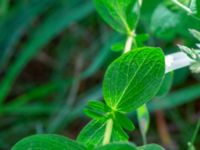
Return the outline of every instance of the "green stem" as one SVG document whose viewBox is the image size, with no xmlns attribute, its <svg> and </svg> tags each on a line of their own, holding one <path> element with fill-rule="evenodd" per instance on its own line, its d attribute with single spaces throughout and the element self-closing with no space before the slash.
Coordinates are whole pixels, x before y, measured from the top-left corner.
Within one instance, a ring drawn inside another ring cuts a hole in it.
<svg viewBox="0 0 200 150">
<path fill-rule="evenodd" d="M 128 36 L 127 40 L 125 45 L 124 52 L 125 53 L 131 50 L 133 42 L 133 37 L 132 36 Z"/>
<path fill-rule="evenodd" d="M 174 3 L 185 11 L 189 13 L 189 14 L 193 14 L 192 13 L 191 9 L 190 9 L 186 6 L 181 3 L 177 0 L 172 0 L 173 4 Z"/>
<path fill-rule="evenodd" d="M 131 35 L 129 35 L 126 41 L 125 48 L 124 49 L 124 53 L 126 53 L 130 51 L 133 45 L 136 47 L 137 47 L 137 44 L 135 40 L 135 32 L 133 31 Z"/>
<path fill-rule="evenodd" d="M 111 136 L 112 134 L 113 124 L 113 120 L 112 119 L 108 119 L 107 121 L 106 128 L 103 141 L 103 145 L 105 145 L 109 143 L 110 143 Z"/>
</svg>

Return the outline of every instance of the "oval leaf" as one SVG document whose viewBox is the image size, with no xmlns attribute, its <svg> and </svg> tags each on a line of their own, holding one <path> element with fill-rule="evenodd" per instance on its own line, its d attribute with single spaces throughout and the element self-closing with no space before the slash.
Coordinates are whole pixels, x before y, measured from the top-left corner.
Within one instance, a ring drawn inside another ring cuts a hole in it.
<svg viewBox="0 0 200 150">
<path fill-rule="evenodd" d="M 23 139 L 16 144 L 12 149 L 13 150 L 86 150 L 86 148 L 82 145 L 74 141 L 62 136 L 46 134 L 46 135 L 39 134 L 41 135 L 34 135 Z"/>
<path fill-rule="evenodd" d="M 112 28 L 121 33 L 130 34 L 135 27 L 137 22 L 138 10 L 137 8 L 135 11 L 134 6 L 136 5 L 137 1 L 138 0 L 94 0 L 94 3 L 97 11 L 104 20 L 104 21 L 108 23 Z"/>
<path fill-rule="evenodd" d="M 85 144 L 89 146 L 101 145 L 103 141 L 104 136 L 106 127 L 106 119 L 101 119 L 103 120 L 93 120 L 84 127 L 77 138 L 77 142 L 78 141 Z M 127 141 L 128 141 L 128 137 L 126 133 L 125 133 L 121 127 L 116 124 L 114 124 L 112 132 L 111 140 L 110 142 Z"/>
<path fill-rule="evenodd" d="M 164 55 L 161 49 L 157 48 L 143 47 L 144 48 L 135 49 L 123 55 L 114 61 L 109 67 L 106 73 L 104 78 L 103 87 L 104 97 L 107 104 L 111 109 L 118 111 L 123 111 L 127 112 L 132 111 L 138 108 L 154 97 L 159 89 L 163 79 L 165 70 Z"/>
<path fill-rule="evenodd" d="M 159 90 L 159 91 L 156 96 L 158 97 L 162 97 L 166 96 L 169 92 L 171 88 L 173 83 L 173 79 L 174 73 L 172 72 L 170 72 L 166 74 L 163 80 L 163 82 L 160 89 Z"/>
<path fill-rule="evenodd" d="M 130 143 L 113 143 L 103 146 L 98 147 L 94 150 L 137 150 L 136 146 L 134 144 Z"/>
<path fill-rule="evenodd" d="M 138 150 L 166 150 L 164 148 L 159 145 L 155 144 L 148 144 L 140 147 L 138 147 Z"/>
</svg>

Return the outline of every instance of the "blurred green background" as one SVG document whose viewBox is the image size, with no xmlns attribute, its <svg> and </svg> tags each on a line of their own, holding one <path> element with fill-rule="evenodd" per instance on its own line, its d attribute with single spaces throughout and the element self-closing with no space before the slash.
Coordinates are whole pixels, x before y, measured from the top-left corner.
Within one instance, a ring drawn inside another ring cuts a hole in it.
<svg viewBox="0 0 200 150">
<path fill-rule="evenodd" d="M 91 0 L 0 0 L 0 150 L 9 150 L 17 141 L 26 136 L 39 133 L 55 133 L 65 135 L 75 139 L 81 128 L 90 120 L 84 116 L 82 111 L 88 100 L 102 100 L 102 95 L 101 84 L 105 70 L 110 63 L 122 53 L 111 51 L 111 45 L 121 39 L 125 39 L 112 31 L 101 19 L 95 11 Z M 160 143 L 170 149 L 185 149 L 194 131 L 197 121 L 200 117 L 200 76 L 197 74 L 192 74 L 187 67 L 175 72 L 171 91 L 166 95 L 161 97 L 159 96 L 147 104 L 151 113 L 151 125 L 147 136 L 148 142 Z M 180 43 L 189 46 L 194 47 L 197 42 L 189 33 L 188 28 L 193 28 L 200 31 L 200 21 L 188 15 L 183 11 L 177 8 L 167 1 L 157 0 L 144 0 L 144 4 L 142 8 L 141 17 L 137 31 L 138 34 L 149 34 L 149 38 L 145 45 L 162 47 L 166 54 L 178 51 L 176 44 Z M 134 141 L 138 145 L 142 144 L 142 139 L 138 129 L 131 134 L 131 141 Z M 200 135 L 198 135 L 196 143 L 197 149 L 200 148 Z M 137 125 L 134 113 L 130 115 Z"/>
</svg>

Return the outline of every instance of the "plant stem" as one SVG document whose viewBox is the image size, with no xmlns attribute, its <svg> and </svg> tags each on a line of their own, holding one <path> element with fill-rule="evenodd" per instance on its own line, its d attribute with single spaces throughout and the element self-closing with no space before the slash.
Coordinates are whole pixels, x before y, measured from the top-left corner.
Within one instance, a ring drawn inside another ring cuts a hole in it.
<svg viewBox="0 0 200 150">
<path fill-rule="evenodd" d="M 173 4 L 174 3 L 181 8 L 190 14 L 192 14 L 191 8 L 190 10 L 187 6 L 186 6 L 181 3 L 177 0 L 172 0 Z"/>
<path fill-rule="evenodd" d="M 108 119 L 106 124 L 106 128 L 103 141 L 103 145 L 105 145 L 109 143 L 111 138 L 113 126 L 113 120 L 112 119 Z"/>
<path fill-rule="evenodd" d="M 125 45 L 124 52 L 125 53 L 131 50 L 133 41 L 133 37 L 132 36 L 128 36 L 127 40 Z"/>
</svg>

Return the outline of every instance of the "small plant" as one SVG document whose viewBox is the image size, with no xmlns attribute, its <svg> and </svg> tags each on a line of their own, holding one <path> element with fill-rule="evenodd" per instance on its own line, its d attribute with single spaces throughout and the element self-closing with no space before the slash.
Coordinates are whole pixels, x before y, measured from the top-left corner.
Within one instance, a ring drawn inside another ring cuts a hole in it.
<svg viewBox="0 0 200 150">
<path fill-rule="evenodd" d="M 104 101 L 97 101 L 99 100 L 90 101 L 84 111 L 86 115 L 92 119 L 82 130 L 75 141 L 61 136 L 48 134 L 40 135 L 34 135 L 26 138 L 18 142 L 11 150 L 34 150 L 38 149 L 45 150 L 85 150 L 89 149 L 100 150 L 160 150 L 165 149 L 156 144 L 147 144 L 146 135 L 150 123 L 148 110 L 145 104 L 155 96 L 161 88 L 165 75 L 166 70 L 165 65 L 165 56 L 160 48 L 152 47 L 146 47 L 143 43 L 146 35 L 136 35 L 136 28 L 138 24 L 140 16 L 140 10 L 142 6 L 142 0 L 94 0 L 95 7 L 97 11 L 103 19 L 108 24 L 116 31 L 124 36 L 127 39 L 112 46 L 112 49 L 117 50 L 121 50 L 123 54 L 113 62 L 109 66 L 105 74 L 103 82 L 103 93 Z M 128 136 L 127 131 L 133 131 L 135 127 L 132 121 L 128 118 L 128 113 L 137 111 L 137 117 L 144 144 L 143 146 L 136 146 L 134 143 L 128 142 L 129 137 Z M 188 56 L 196 62 L 199 61 L 199 51 L 188 48 L 184 46 L 179 46 Z M 171 0 L 176 4 L 183 9 L 187 11 L 190 15 L 199 16 L 199 7 L 195 7 L 194 11 L 175 0 Z M 199 6 L 199 0 L 195 3 L 192 5 Z M 200 34 L 192 30 L 192 31 L 193 35 Z M 199 72 L 199 68 L 195 68 L 195 72 Z"/>
</svg>

